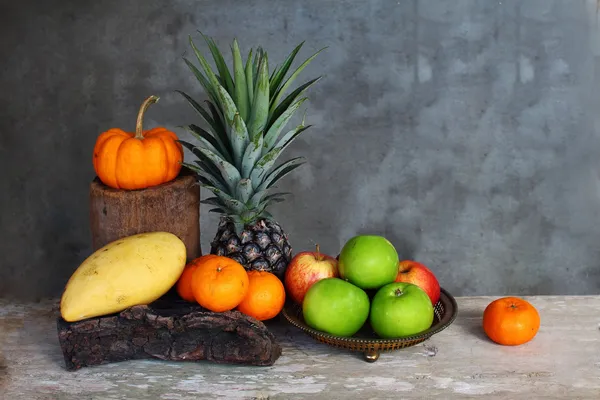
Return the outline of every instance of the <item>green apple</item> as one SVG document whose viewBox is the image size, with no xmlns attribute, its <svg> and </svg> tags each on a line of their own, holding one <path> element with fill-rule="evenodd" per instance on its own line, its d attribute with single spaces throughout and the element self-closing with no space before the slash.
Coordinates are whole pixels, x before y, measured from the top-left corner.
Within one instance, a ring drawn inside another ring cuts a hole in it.
<svg viewBox="0 0 600 400">
<path fill-rule="evenodd" d="M 333 335 L 346 337 L 354 335 L 364 324 L 368 318 L 370 307 L 369 298 L 363 290 L 352 284 L 338 278 L 326 278 L 318 281 L 311 286 L 306 293 L 302 305 L 303 316 L 307 325 L 313 328 Z"/>
<path fill-rule="evenodd" d="M 383 338 L 394 338 L 413 335 L 430 328 L 434 318 L 434 310 L 430 299 L 426 292 L 415 284 L 400 282 L 395 282 L 386 285 L 379 289 L 371 302 L 370 321 L 371 326 L 378 335 Z"/>
<path fill-rule="evenodd" d="M 345 280 L 363 289 L 378 289 L 384 285 L 395 281 L 398 273 L 398 267 L 399 257 L 397 252 L 391 242 L 382 236 L 374 235 L 360 235 L 349 239 L 342 249 L 339 257 L 338 268 L 340 278 Z"/>
</svg>

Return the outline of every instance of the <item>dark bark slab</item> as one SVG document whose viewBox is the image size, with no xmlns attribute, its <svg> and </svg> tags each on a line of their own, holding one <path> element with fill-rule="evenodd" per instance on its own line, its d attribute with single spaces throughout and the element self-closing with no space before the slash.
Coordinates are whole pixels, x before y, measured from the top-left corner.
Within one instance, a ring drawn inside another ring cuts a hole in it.
<svg viewBox="0 0 600 400">
<path fill-rule="evenodd" d="M 111 188 L 105 185 L 96 177 L 90 185 L 90 225 L 92 237 L 92 246 L 94 251 L 109 243 L 124 237 L 140 233 L 158 231 L 166 231 L 174 234 L 182 240 L 186 246 L 188 260 L 201 256 L 199 219 L 200 205 L 200 189 L 193 174 L 187 168 L 182 168 L 180 175 L 172 181 L 161 185 L 139 190 L 120 190 Z"/>
<path fill-rule="evenodd" d="M 203 360 L 219 363 L 270 366 L 279 358 L 282 350 L 275 337 L 262 322 L 236 311 L 218 313 L 210 312 L 197 305 L 178 300 L 170 294 L 148 306 L 135 306 L 114 315 L 105 316 L 72 323 L 68 323 L 61 318 L 57 320 L 58 336 L 65 361 L 67 370 L 75 370 L 82 367 L 138 359 L 157 359 L 175 361 L 198 361 Z"/>
</svg>

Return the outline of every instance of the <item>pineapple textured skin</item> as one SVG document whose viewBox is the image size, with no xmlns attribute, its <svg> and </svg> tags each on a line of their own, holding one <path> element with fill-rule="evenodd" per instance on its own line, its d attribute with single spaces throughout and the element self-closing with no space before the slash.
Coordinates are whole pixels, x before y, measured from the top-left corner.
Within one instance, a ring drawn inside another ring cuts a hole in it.
<svg viewBox="0 0 600 400">
<path fill-rule="evenodd" d="M 233 224 L 228 218 L 221 218 L 217 233 L 211 244 L 210 253 L 231 258 L 243 265 L 249 270 L 258 270 L 272 272 L 283 281 L 285 271 L 292 257 L 292 249 L 287 235 L 277 222 L 261 219 L 254 224 L 248 226 L 238 235 Z"/>
</svg>

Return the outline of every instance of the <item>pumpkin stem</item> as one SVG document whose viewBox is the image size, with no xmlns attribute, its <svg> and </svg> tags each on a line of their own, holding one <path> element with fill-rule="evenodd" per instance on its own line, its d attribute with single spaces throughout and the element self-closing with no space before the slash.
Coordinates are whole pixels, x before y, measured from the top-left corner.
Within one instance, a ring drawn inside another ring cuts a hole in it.
<svg viewBox="0 0 600 400">
<path fill-rule="evenodd" d="M 145 100 L 142 104 L 138 113 L 136 125 L 135 138 L 138 139 L 142 139 L 144 138 L 143 134 L 143 130 L 142 126 L 144 114 L 150 105 L 157 102 L 160 98 L 158 96 L 152 95 Z"/>
</svg>

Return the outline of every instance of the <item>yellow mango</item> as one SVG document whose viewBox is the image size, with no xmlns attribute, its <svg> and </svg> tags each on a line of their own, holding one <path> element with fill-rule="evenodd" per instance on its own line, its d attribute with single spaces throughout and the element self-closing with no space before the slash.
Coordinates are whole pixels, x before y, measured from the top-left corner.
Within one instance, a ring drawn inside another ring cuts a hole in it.
<svg viewBox="0 0 600 400">
<path fill-rule="evenodd" d="M 129 236 L 110 243 L 91 254 L 74 272 L 67 283 L 60 302 L 60 311 L 64 320 L 71 322 L 118 312 L 135 305 L 149 304 L 163 295 L 175 284 L 183 271 L 186 263 L 186 246 L 176 235 L 166 232 L 151 232 Z"/>
</svg>

